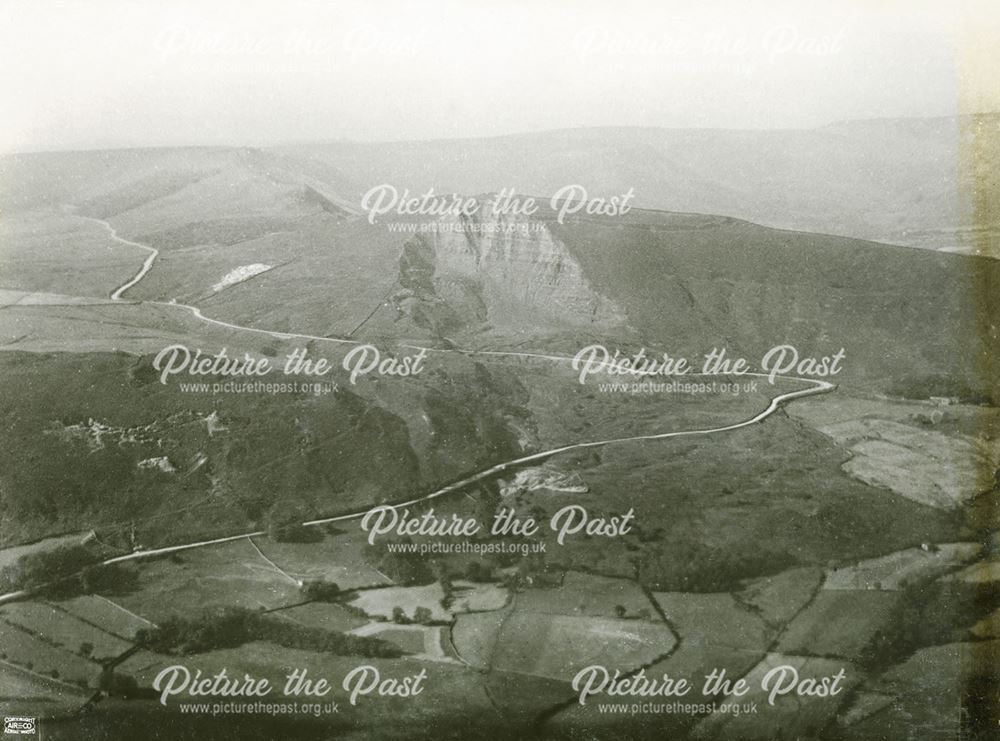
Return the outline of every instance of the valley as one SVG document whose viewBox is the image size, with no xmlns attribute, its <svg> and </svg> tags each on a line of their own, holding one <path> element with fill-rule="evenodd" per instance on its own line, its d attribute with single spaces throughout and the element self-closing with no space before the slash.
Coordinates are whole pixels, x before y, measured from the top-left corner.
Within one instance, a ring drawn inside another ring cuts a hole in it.
<svg viewBox="0 0 1000 741">
<path fill-rule="evenodd" d="M 50 738 L 77 738 L 99 724 L 123 735 L 167 717 L 178 738 L 198 738 L 217 721 L 158 705 L 151 688 L 159 672 L 178 662 L 280 681 L 291 665 L 336 678 L 365 662 L 387 677 L 427 673 L 422 704 L 372 696 L 332 717 L 286 719 L 285 738 L 308 738 L 315 730 L 392 738 L 447 725 L 457 737 L 486 729 L 500 737 L 604 737 L 771 738 L 779 725 L 807 738 L 895 738 L 918 709 L 930 733 L 955 728 L 954 708 L 974 699 L 937 693 L 930 676 L 955 676 L 954 685 L 984 683 L 997 647 L 988 621 L 997 604 L 995 474 L 998 464 L 993 308 L 966 287 L 996 281 L 996 261 L 759 226 L 736 218 L 638 209 L 616 216 L 533 214 L 539 229 L 466 228 L 450 214 L 434 217 L 440 228 L 412 235 L 369 222 L 353 209 L 348 181 L 316 159 L 248 149 L 184 149 L 40 156 L 17 193 L 38 195 L 0 217 L 0 369 L 7 392 L 0 402 L 0 526 L 6 598 L 0 608 L 0 669 L 27 709 L 51 720 Z M 784 697 L 761 715 L 727 716 L 724 694 L 701 697 L 699 712 L 667 716 L 578 703 L 572 679 L 594 663 L 631 675 L 697 677 L 715 667 L 755 682 L 779 665 L 806 675 L 845 673 L 845 692 L 834 702 Z M 801 356 L 743 374 L 759 382 L 741 393 L 625 391 L 580 376 L 573 354 L 599 344 L 629 357 L 698 357 L 714 347 L 755 359 L 777 345 L 801 347 Z M 630 523 L 610 534 L 542 528 L 531 536 L 396 534 L 370 544 L 358 521 L 376 504 L 457 521 L 487 521 L 504 508 L 542 522 L 575 506 L 600 522 Z M 231 366 L 207 362 L 223 351 L 256 369 L 281 366 L 285 357 L 326 361 L 333 392 L 221 393 L 194 389 L 155 357 L 170 345 L 187 347 L 199 380 L 224 381 Z M 379 372 L 388 358 L 420 355 L 406 372 Z M 265 739 L 270 722 L 225 731 Z M 430 559 L 408 546 L 439 547 Z"/>
</svg>

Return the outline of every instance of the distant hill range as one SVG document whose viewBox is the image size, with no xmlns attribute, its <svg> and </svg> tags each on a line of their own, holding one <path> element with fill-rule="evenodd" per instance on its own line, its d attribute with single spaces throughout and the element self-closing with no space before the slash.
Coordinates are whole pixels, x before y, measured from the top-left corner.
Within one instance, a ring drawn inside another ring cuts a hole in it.
<svg viewBox="0 0 1000 741">
<path fill-rule="evenodd" d="M 6 156 L 0 159 L 0 206 L 34 205 L 95 178 L 120 177 L 122 167 L 145 169 L 143 186 L 165 193 L 183 186 L 186 175 L 220 167 L 227 154 L 238 152 L 277 179 L 290 176 L 311 187 L 313 196 L 328 200 L 337 207 L 358 207 L 363 192 L 383 182 L 416 193 L 428 190 L 474 194 L 512 188 L 521 194 L 547 196 L 564 186 L 578 182 L 592 195 L 610 195 L 635 189 L 635 206 L 660 210 L 728 215 L 779 228 L 818 232 L 938 250 L 1000 255 L 997 174 L 1000 161 L 1000 113 L 929 119 L 887 119 L 845 122 L 807 130 L 740 130 L 633 128 L 585 128 L 485 138 L 388 143 L 314 142 L 256 150 L 227 150 L 222 148 L 158 149 Z"/>
<path fill-rule="evenodd" d="M 636 206 L 673 211 L 722 214 L 781 228 L 826 233 L 925 248 L 966 251 L 992 244 L 991 255 L 998 255 L 996 210 L 987 218 L 975 204 L 976 196 L 998 195 L 997 174 L 1000 161 L 1000 114 L 948 118 L 853 121 L 807 130 L 701 130 L 645 128 L 603 128 L 556 131 L 493 138 L 383 144 L 307 144 L 279 149 L 289 156 L 334 167 L 364 188 L 383 182 L 412 189 L 478 193 L 514 187 L 520 193 L 548 195 L 567 184 L 580 183 L 593 195 L 610 195 L 634 188 Z"/>
</svg>

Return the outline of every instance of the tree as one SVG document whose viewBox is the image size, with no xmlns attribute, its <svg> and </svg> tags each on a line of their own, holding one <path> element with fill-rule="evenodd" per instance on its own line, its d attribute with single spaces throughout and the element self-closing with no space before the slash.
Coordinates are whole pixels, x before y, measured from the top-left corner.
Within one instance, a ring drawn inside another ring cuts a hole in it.
<svg viewBox="0 0 1000 741">
<path fill-rule="evenodd" d="M 340 587 L 335 583 L 326 581 L 321 579 L 304 581 L 300 587 L 300 591 L 305 598 L 312 601 L 321 602 L 331 602 L 336 601 L 340 594 Z"/>
<path fill-rule="evenodd" d="M 80 544 L 59 547 L 51 550 L 28 553 L 0 571 L 0 591 L 11 591 L 22 589 L 36 589 L 44 587 L 44 591 L 51 596 L 68 597 L 83 593 L 115 591 L 126 591 L 134 587 L 137 580 L 137 572 L 120 564 L 107 565 L 96 563 L 98 555 L 86 546 Z"/>
<path fill-rule="evenodd" d="M 83 641 L 80 645 L 78 649 L 78 654 L 85 658 L 89 658 L 92 654 L 94 647 L 92 643 L 87 641 Z"/>
<path fill-rule="evenodd" d="M 449 609 L 454 599 L 454 589 L 450 574 L 445 563 L 439 560 L 434 560 L 431 565 L 431 570 L 442 589 L 443 595 L 441 600 L 441 604 L 444 609 Z"/>
<path fill-rule="evenodd" d="M 138 691 L 138 685 L 137 681 L 133 676 L 120 674 L 108 669 L 101 673 L 98 682 L 98 689 L 110 696 L 120 697 L 126 699 L 135 696 Z"/>
<path fill-rule="evenodd" d="M 96 592 L 111 592 L 120 593 L 133 590 L 138 585 L 138 575 L 137 571 L 119 564 L 103 565 L 102 563 L 84 567 L 79 576 L 80 590 L 85 594 L 92 594 Z"/>
<path fill-rule="evenodd" d="M 496 485 L 494 484 L 487 484 L 480 487 L 476 501 L 476 512 L 477 520 L 487 528 L 492 525 L 497 508 L 501 502 L 502 498 Z"/>
<path fill-rule="evenodd" d="M 357 636 L 320 628 L 299 625 L 245 608 L 229 608 L 209 610 L 191 617 L 170 617 L 155 627 L 140 629 L 136 634 L 136 642 L 147 649 L 164 654 L 190 654 L 223 648 L 230 648 L 254 641 L 262 641 L 285 647 L 333 654 L 391 658 L 401 656 L 402 652 L 397 646 L 371 636 Z"/>
<path fill-rule="evenodd" d="M 96 556 L 83 545 L 60 546 L 48 551 L 30 552 L 22 556 L 15 562 L 5 567 L 0 572 L 0 589 L 7 591 L 36 588 L 45 584 L 61 581 L 74 574 L 83 566 L 96 560 Z"/>
<path fill-rule="evenodd" d="M 472 561 L 467 564 L 465 572 L 465 576 L 469 581 L 481 583 L 486 582 L 490 582 L 494 580 L 493 569 L 488 565 L 479 561 Z"/>
<path fill-rule="evenodd" d="M 301 523 L 310 519 L 311 514 L 301 503 L 282 500 L 274 504 L 268 512 L 266 518 L 267 531 L 270 538 L 277 542 L 317 542 L 322 540 L 324 536 L 321 529 L 314 527 L 305 527 Z"/>
</svg>

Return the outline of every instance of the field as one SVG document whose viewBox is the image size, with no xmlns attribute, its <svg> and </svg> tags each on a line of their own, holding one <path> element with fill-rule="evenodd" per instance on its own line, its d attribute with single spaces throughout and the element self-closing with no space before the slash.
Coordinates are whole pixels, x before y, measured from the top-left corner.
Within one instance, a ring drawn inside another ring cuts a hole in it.
<svg viewBox="0 0 1000 741">
<path fill-rule="evenodd" d="M 983 550 L 979 543 L 950 543 L 937 545 L 933 548 L 916 548 L 904 550 L 832 571 L 827 576 L 822 588 L 835 590 L 868 589 L 895 590 L 904 589 L 907 585 L 935 578 L 957 569 L 964 563 L 973 559 Z"/>
<path fill-rule="evenodd" d="M 820 429 L 839 442 L 850 446 L 853 458 L 843 466 L 847 473 L 873 486 L 887 489 L 920 503 L 943 509 L 953 509 L 991 487 L 996 453 L 989 444 L 974 438 L 962 438 L 882 420 L 868 419 L 856 422 L 847 422 Z"/>
<path fill-rule="evenodd" d="M 130 641 L 139 629 L 152 627 L 152 623 L 130 612 L 106 598 L 96 595 L 87 595 L 53 602 L 53 606 L 87 623 L 98 626 L 103 630 L 113 635 Z"/>
<path fill-rule="evenodd" d="M 453 599 L 450 609 L 453 613 L 499 610 L 505 606 L 510 598 L 510 593 L 506 588 L 500 585 L 491 583 L 474 583 L 455 579 L 453 583 Z"/>
<path fill-rule="evenodd" d="M 418 628 L 410 630 L 398 628 L 385 628 L 387 629 L 378 631 L 373 634 L 398 646 L 408 653 L 413 654 L 420 654 L 425 653 L 425 637 L 426 629 Z"/>
<path fill-rule="evenodd" d="M 116 601 L 129 610 L 146 619 L 157 622 L 171 615 L 184 615 L 202 609 L 225 606 L 269 609 L 301 601 L 297 586 L 292 580 L 278 572 L 259 555 L 248 541 L 242 540 L 210 548 L 196 549 L 180 554 L 176 560 L 162 559 L 141 564 L 139 571 L 140 586 L 137 591 L 117 597 Z"/>
<path fill-rule="evenodd" d="M 748 582 L 737 595 L 737 599 L 762 617 L 769 626 L 777 626 L 784 625 L 812 600 L 824 581 L 824 572 L 817 568 L 805 567 L 785 571 Z"/>
<path fill-rule="evenodd" d="M 503 623 L 496 638 L 496 647 L 490 665 L 493 669 L 569 681 L 582 669 L 591 665 L 613 665 L 627 671 L 649 663 L 669 653 L 676 644 L 676 638 L 667 626 L 635 621 L 555 615 L 523 611 L 515 609 Z"/>
<path fill-rule="evenodd" d="M 486 670 L 491 667 L 500 631 L 507 617 L 507 611 L 495 611 L 493 612 L 464 614 L 457 616 L 452 633 L 452 640 L 462 660 L 473 666 Z"/>
<path fill-rule="evenodd" d="M 1000 450 L 988 432 L 997 422 L 996 409 L 979 405 L 954 403 L 946 398 L 944 403 L 920 402 L 881 398 L 855 398 L 840 395 L 833 399 L 818 399 L 816 404 L 791 410 L 794 415 L 850 451 L 851 457 L 842 465 L 845 472 L 861 481 L 931 507 L 952 510 L 992 488 L 994 471 L 1000 463 Z"/>
<path fill-rule="evenodd" d="M 292 543 L 278 542 L 268 539 L 256 539 L 257 545 L 265 555 L 288 573 L 298 579 L 320 579 L 338 584 L 343 589 L 350 589 L 382 585 L 388 582 L 387 578 L 371 567 L 363 558 L 364 541 L 356 531 L 327 538 L 315 543 Z M 354 529 L 353 523 L 346 526 Z"/>
<path fill-rule="evenodd" d="M 657 679 L 668 676 L 674 679 L 686 679 L 694 689 L 682 699 L 694 705 L 713 702 L 716 698 L 702 693 L 705 674 L 714 669 L 726 672 L 727 677 L 741 677 L 763 657 L 770 638 L 763 622 L 755 613 L 742 606 L 729 594 L 654 593 L 654 597 L 668 624 L 678 635 L 678 646 L 670 655 L 645 667 L 646 676 Z M 698 716 L 684 713 L 670 714 L 639 714 L 629 718 L 629 713 L 612 715 L 628 718 L 621 727 L 608 720 L 608 715 L 600 712 L 596 698 L 583 707 L 575 703 L 553 717 L 548 727 L 569 738 L 587 728 L 604 728 L 609 734 L 616 731 L 637 738 L 661 738 L 665 734 L 681 734 L 696 722 Z M 637 702 L 634 697 L 601 697 L 600 702 L 620 706 L 629 706 Z M 667 702 L 664 697 L 651 700 Z"/>
<path fill-rule="evenodd" d="M 71 653 L 80 653 L 80 646 L 86 643 L 92 646 L 89 657 L 97 661 L 115 658 L 127 650 L 131 644 L 127 641 L 109 633 L 93 624 L 69 617 L 66 613 L 46 604 L 35 602 L 22 602 L 0 607 L 0 620 L 28 631 L 45 641 L 49 645 L 58 646 Z"/>
<path fill-rule="evenodd" d="M 459 659 L 450 645 L 450 628 L 446 626 L 396 625 L 389 623 L 372 623 L 351 632 L 356 635 L 373 636 L 392 643 L 414 657 L 427 660 L 460 663 Z"/>
<path fill-rule="evenodd" d="M 5 624 L 0 624 L 0 659 L 36 673 L 57 679 L 61 682 L 93 687 L 96 680 L 100 673 L 100 665 L 83 658 L 67 650 L 56 648 L 36 637 L 18 628 Z"/>
<path fill-rule="evenodd" d="M 867 658 L 878 633 L 892 632 L 896 619 L 895 609 L 901 604 L 902 597 L 899 593 L 870 590 L 861 591 L 823 590 L 815 598 L 813 602 L 793 619 L 780 639 L 777 648 L 780 652 L 791 654 L 807 653 L 819 656 L 839 657 L 857 661 Z"/>
<path fill-rule="evenodd" d="M 359 591 L 351 604 L 369 615 L 389 619 L 392 615 L 394 608 L 399 607 L 408 618 L 413 618 L 417 609 L 423 607 L 429 611 L 432 619 L 438 621 L 449 621 L 452 617 L 452 613 L 442 607 L 441 602 L 444 597 L 444 592 L 440 584 L 434 583 L 425 586 L 407 587 L 391 587 Z"/>
<path fill-rule="evenodd" d="M 300 625 L 334 631 L 347 632 L 367 624 L 367 621 L 338 604 L 317 602 L 303 604 L 275 611 L 269 614 Z"/>
<path fill-rule="evenodd" d="M 63 712 L 70 712 L 78 707 L 90 692 L 79 687 L 46 677 L 43 677 L 5 662 L 0 662 L 0 712 L 5 716 L 21 716 L 25 715 L 38 717 Z"/>
<path fill-rule="evenodd" d="M 518 608 L 526 611 L 587 617 L 611 618 L 627 616 L 632 617 L 644 616 L 648 620 L 653 619 L 652 606 L 646 594 L 633 580 L 616 579 L 572 571 L 567 571 L 558 589 L 536 589 L 527 591 L 517 597 Z M 617 608 L 623 608 L 620 616 Z"/>
<path fill-rule="evenodd" d="M 695 646 L 714 647 L 726 647 L 740 649 L 762 649 L 768 644 L 768 637 L 765 624 L 757 614 L 743 606 L 731 594 L 654 593 L 654 597 L 668 624 L 674 627 L 682 637 L 689 639 Z"/>
</svg>

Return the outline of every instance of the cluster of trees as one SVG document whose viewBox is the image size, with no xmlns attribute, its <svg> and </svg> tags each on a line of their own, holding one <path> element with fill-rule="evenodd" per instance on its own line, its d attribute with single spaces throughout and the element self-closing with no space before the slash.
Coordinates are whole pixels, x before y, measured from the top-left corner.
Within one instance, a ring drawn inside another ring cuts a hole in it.
<svg viewBox="0 0 1000 741">
<path fill-rule="evenodd" d="M 7 591 L 36 588 L 48 583 L 65 578 L 79 571 L 82 565 L 93 562 L 94 558 L 86 547 L 81 545 L 69 545 L 47 550 L 27 553 L 11 564 L 0 570 L 0 589 Z"/>
<path fill-rule="evenodd" d="M 626 607 L 621 604 L 617 604 L 613 607 L 615 616 L 619 619 L 649 620 L 652 616 L 651 609 L 644 607 L 640 609 L 635 613 L 630 616 Z"/>
<path fill-rule="evenodd" d="M 194 618 L 174 617 L 162 622 L 159 627 L 138 630 L 136 641 L 149 650 L 161 653 L 193 654 L 216 649 L 236 647 L 252 641 L 264 641 L 285 647 L 342 655 L 388 658 L 403 656 L 401 649 L 385 641 L 371 637 L 348 635 L 343 633 L 299 625 L 244 608 L 231 607 L 216 611 L 208 611 Z"/>
<path fill-rule="evenodd" d="M 466 566 L 464 577 L 469 581 L 479 583 L 486 583 L 495 581 L 494 569 L 490 565 L 480 561 L 470 561 Z"/>
<path fill-rule="evenodd" d="M 315 514 L 300 502 L 288 500 L 282 500 L 275 503 L 268 512 L 266 518 L 267 531 L 270 538 L 277 542 L 309 543 L 322 541 L 325 535 L 319 527 L 304 527 L 301 523 L 312 518 Z"/>
<path fill-rule="evenodd" d="M 134 586 L 137 579 L 136 572 L 121 565 L 106 565 L 97 563 L 98 558 L 93 551 L 84 545 L 65 545 L 53 549 L 27 553 L 11 564 L 0 570 L 0 591 L 30 590 L 42 588 L 51 596 L 72 596 L 78 594 L 88 594 L 99 591 L 126 591 Z"/>
<path fill-rule="evenodd" d="M 397 545 L 411 543 L 411 538 L 405 537 L 393 542 L 393 550 L 389 549 L 389 542 L 379 542 L 366 548 L 366 558 L 375 568 L 398 584 L 406 586 L 414 586 L 428 584 L 434 581 L 441 582 L 447 596 L 451 591 L 451 579 L 455 577 L 481 583 L 496 581 L 495 566 L 485 561 L 469 561 L 463 569 L 456 572 L 448 571 L 444 562 L 436 559 L 427 559 L 416 552 L 406 552 Z M 494 559 L 491 553 L 491 560 L 496 560 L 500 566 L 510 566 L 516 559 L 510 559 L 507 554 L 500 554 Z M 500 556 L 507 557 L 500 563 Z"/>
<path fill-rule="evenodd" d="M 454 601 L 455 597 L 454 588 L 450 574 L 444 562 L 435 560 L 431 562 L 431 570 L 436 580 L 441 586 L 443 594 L 440 604 L 445 610 L 449 610 Z"/>
<path fill-rule="evenodd" d="M 549 564 L 544 554 L 538 553 L 532 553 L 522 557 L 514 570 L 504 573 L 502 582 L 510 591 L 518 591 L 528 587 L 535 588 L 546 588 L 557 587 L 561 585 L 565 569 L 560 564 Z"/>
<path fill-rule="evenodd" d="M 317 602 L 336 602 L 342 593 L 338 584 L 321 579 L 303 581 L 300 587 L 300 592 L 305 599 Z"/>
<path fill-rule="evenodd" d="M 413 618 L 408 617 L 402 607 L 396 605 L 392 611 L 392 615 L 391 619 L 393 623 L 404 625 L 409 624 L 417 624 L 426 625 L 433 622 L 433 615 L 431 610 L 424 606 L 419 606 L 415 609 Z"/>
<path fill-rule="evenodd" d="M 132 676 L 117 673 L 109 669 L 105 669 L 101 674 L 98 680 L 98 689 L 109 696 L 127 699 L 141 696 L 146 693 L 142 692 L 138 686 L 137 680 Z"/>
</svg>

